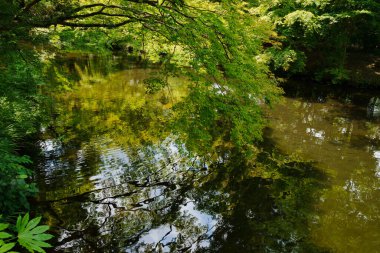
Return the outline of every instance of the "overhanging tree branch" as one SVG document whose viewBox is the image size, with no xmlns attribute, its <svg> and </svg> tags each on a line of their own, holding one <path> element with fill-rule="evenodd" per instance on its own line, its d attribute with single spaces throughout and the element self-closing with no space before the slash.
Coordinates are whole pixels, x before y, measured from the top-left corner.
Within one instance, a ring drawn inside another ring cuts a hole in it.
<svg viewBox="0 0 380 253">
<path fill-rule="evenodd" d="M 172 26 L 179 26 L 183 27 L 187 22 L 186 20 L 194 21 L 197 15 L 189 14 L 185 9 L 181 9 L 186 5 L 182 1 L 172 0 L 163 1 L 160 5 L 158 0 L 128 0 L 123 4 L 115 4 L 115 2 L 85 4 L 80 6 L 56 4 L 52 8 L 44 9 L 42 14 L 38 8 L 36 11 L 32 8 L 43 0 L 30 0 L 29 3 L 23 0 L 25 3 L 18 13 L 14 18 L 13 22 L 15 26 L 32 27 L 48 27 L 52 25 L 60 25 L 72 27 L 82 27 L 86 28 L 93 27 L 116 28 L 134 22 L 147 23 L 151 22 L 163 25 L 169 29 L 176 29 Z M 125 18 L 126 20 L 114 20 L 111 18 Z M 11 26 L 8 30 L 14 29 Z"/>
<path fill-rule="evenodd" d="M 64 21 L 59 23 L 58 24 L 71 27 L 93 28 L 97 27 L 100 28 L 105 28 L 110 29 L 120 27 L 130 23 L 137 22 L 137 20 L 129 19 L 131 20 L 127 20 L 117 23 L 77 23 L 68 22 Z"/>
</svg>

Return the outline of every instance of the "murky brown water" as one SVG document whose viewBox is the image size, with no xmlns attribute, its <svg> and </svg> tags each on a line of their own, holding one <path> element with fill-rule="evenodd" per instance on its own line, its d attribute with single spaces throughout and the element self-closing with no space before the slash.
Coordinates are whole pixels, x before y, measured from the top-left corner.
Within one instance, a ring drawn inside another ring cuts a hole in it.
<svg viewBox="0 0 380 253">
<path fill-rule="evenodd" d="M 328 176 L 330 186 L 324 191 L 316 205 L 318 209 L 316 220 L 310 227 L 314 242 L 338 252 L 379 252 L 380 216 L 380 120 L 367 111 L 367 104 L 376 93 L 372 94 L 355 93 L 344 95 L 314 95 L 307 98 L 300 96 L 289 97 L 270 113 L 270 126 L 272 131 L 269 135 L 279 149 L 288 154 L 295 154 L 301 157 L 315 162 L 315 166 L 325 172 Z"/>
</svg>

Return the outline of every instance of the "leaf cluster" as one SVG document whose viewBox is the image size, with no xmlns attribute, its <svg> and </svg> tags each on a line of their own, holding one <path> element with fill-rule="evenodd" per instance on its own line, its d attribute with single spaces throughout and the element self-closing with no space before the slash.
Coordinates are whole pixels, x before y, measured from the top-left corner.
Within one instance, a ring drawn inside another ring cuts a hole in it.
<svg viewBox="0 0 380 253">
<path fill-rule="evenodd" d="M 41 222 L 41 217 L 37 217 L 33 219 L 29 220 L 29 213 L 25 213 L 24 217 L 19 216 L 15 228 L 16 233 L 17 231 L 17 236 L 13 235 L 8 229 L 11 224 L 5 223 L 0 223 L 0 253 L 10 252 L 17 244 L 23 247 L 32 253 L 35 252 L 45 253 L 44 248 L 52 247 L 51 244 L 44 242 L 54 237 L 52 235 L 45 233 L 50 227 L 46 225 L 37 225 Z M 17 242 L 13 241 L 17 238 Z M 6 228 L 8 230 L 5 232 Z"/>
<path fill-rule="evenodd" d="M 0 157 L 0 191 L 4 193 L 0 195 L 0 208 L 4 214 L 8 215 L 16 211 L 28 209 L 29 206 L 27 198 L 34 195 L 37 190 L 34 184 L 29 184 L 28 179 L 31 175 L 31 171 L 24 166 L 31 163 L 27 157 L 16 154 L 19 142 L 37 131 L 39 122 L 41 122 L 40 98 L 37 94 L 37 85 L 41 82 L 39 65 L 35 55 L 20 47 L 13 41 L 8 41 L 7 38 L 0 37 L 0 97 L 0 150 L 2 155 Z"/>
<path fill-rule="evenodd" d="M 19 156 L 11 153 L 12 147 L 9 143 L 5 143 L 4 141 L 0 141 L 0 152 L 3 154 L 0 158 L 0 191 L 7 194 L 0 194 L 0 208 L 4 214 L 10 214 L 21 209 L 29 209 L 28 197 L 34 196 L 37 191 L 35 184 L 31 184 L 26 181 L 31 175 L 31 171 L 24 167 L 25 164 L 29 164 L 30 160 L 25 156 Z"/>
<path fill-rule="evenodd" d="M 183 116 L 191 112 L 190 118 L 199 121 L 194 123 L 195 131 L 205 132 L 197 136 L 204 137 L 221 133 L 216 129 L 223 129 L 223 137 L 232 143 L 242 146 L 259 138 L 263 123 L 260 113 L 262 104 L 274 102 L 282 91 L 276 87 L 276 83 L 265 62 L 260 60 L 260 56 L 263 52 L 262 41 L 271 41 L 272 28 L 271 24 L 257 19 L 252 13 L 252 8 L 247 2 L 236 1 L 111 1 L 106 2 L 98 1 L 89 3 L 72 3 L 66 16 L 57 23 L 59 32 L 59 44 L 64 45 L 67 40 L 66 35 L 70 34 L 70 41 L 75 37 L 79 44 L 92 33 L 99 37 L 100 45 L 108 35 L 111 43 L 123 33 L 132 38 L 122 43 L 122 48 L 130 48 L 142 58 L 158 62 L 165 75 L 178 75 L 187 77 L 192 84 L 190 87 L 194 92 L 186 101 L 176 107 L 177 115 Z M 155 93 L 167 85 L 159 79 L 145 80 L 147 93 Z M 63 27 L 71 27 L 71 30 Z"/>
</svg>

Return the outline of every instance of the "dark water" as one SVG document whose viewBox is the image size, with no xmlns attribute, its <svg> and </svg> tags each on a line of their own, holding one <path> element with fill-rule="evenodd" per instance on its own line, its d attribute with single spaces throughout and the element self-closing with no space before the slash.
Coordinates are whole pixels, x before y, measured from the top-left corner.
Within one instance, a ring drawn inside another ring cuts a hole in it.
<svg viewBox="0 0 380 253">
<path fill-rule="evenodd" d="M 156 75 L 155 69 L 144 69 L 133 63 L 112 59 L 105 64 L 96 59 L 63 59 L 53 70 L 60 79 L 50 88 L 43 91 L 53 98 L 49 109 L 53 121 L 41 131 L 41 139 L 36 145 L 38 165 L 36 177 L 40 191 L 37 206 L 56 235 L 55 251 L 64 252 L 380 252 L 380 123 L 372 112 L 367 115 L 367 104 L 376 94 L 347 93 L 308 89 L 306 95 L 297 89 L 289 90 L 287 99 L 266 114 L 269 120 L 263 145 L 255 157 L 227 148 L 201 155 L 187 149 L 185 141 L 171 131 L 173 117 L 171 108 L 187 94 L 186 81 L 175 77 L 169 79 L 170 86 L 154 94 L 147 94 L 143 80 Z"/>
</svg>

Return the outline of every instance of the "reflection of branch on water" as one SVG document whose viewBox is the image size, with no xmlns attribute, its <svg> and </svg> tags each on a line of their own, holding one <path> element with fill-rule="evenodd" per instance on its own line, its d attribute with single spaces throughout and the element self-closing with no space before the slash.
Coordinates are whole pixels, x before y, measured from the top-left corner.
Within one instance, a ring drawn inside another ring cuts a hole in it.
<svg viewBox="0 0 380 253">
<path fill-rule="evenodd" d="M 208 240 L 210 240 L 213 236 L 213 234 L 211 234 L 207 236 L 205 236 L 216 227 L 216 224 L 210 227 L 194 240 L 186 242 L 188 246 L 185 246 L 181 248 L 176 250 L 175 252 L 189 252 L 189 251 L 194 245 L 198 244 L 203 241 Z M 173 244 L 174 244 L 178 243 L 174 240 L 170 241 L 165 244 L 161 243 L 173 232 L 173 225 L 170 224 L 169 230 L 156 244 L 154 248 L 154 250 L 157 250 L 157 246 L 158 248 L 161 244 L 162 247 L 167 247 Z M 179 234 L 177 240 L 182 240 L 179 238 L 182 238 L 181 234 Z"/>
<path fill-rule="evenodd" d="M 152 178 L 154 178 L 159 175 L 159 174 L 165 167 L 164 165 L 163 167 L 145 177 L 141 180 L 129 180 L 120 184 L 116 185 L 109 186 L 98 189 L 91 190 L 77 195 L 64 197 L 65 198 L 56 199 L 52 200 L 42 201 L 40 202 L 45 202 L 49 203 L 66 201 L 69 202 L 83 202 L 88 201 L 89 195 L 93 193 L 101 192 L 108 189 L 117 188 L 124 188 L 126 184 L 138 187 L 144 188 L 156 186 L 175 187 L 176 184 L 172 182 L 166 181 L 165 180 L 161 181 L 163 178 L 158 178 L 152 182 Z M 169 178 L 172 176 L 176 177 L 185 176 L 182 174 L 187 173 L 187 171 L 177 172 L 174 165 L 173 166 L 172 171 L 165 175 L 160 175 Z M 112 198 L 123 197 L 124 193 L 119 195 L 111 196 L 106 198 Z M 192 171 L 195 170 L 191 166 L 188 171 Z M 196 159 L 191 164 L 194 166 Z M 93 202 L 92 200 L 88 202 Z M 174 164 L 177 162 L 177 160 Z"/>
<path fill-rule="evenodd" d="M 134 191 L 131 193 L 125 193 L 113 196 L 107 197 L 103 199 L 91 201 L 90 200 L 86 200 L 91 193 L 101 192 L 108 189 L 117 188 L 121 188 L 125 185 L 128 184 L 132 185 L 136 187 L 142 187 L 147 188 L 145 187 L 160 186 L 165 186 L 169 187 L 173 185 L 175 185 L 169 182 L 158 182 L 150 184 L 148 180 L 146 180 L 143 184 L 138 181 L 134 180 L 132 180 L 117 185 L 111 186 L 106 187 L 89 191 L 76 195 L 53 200 L 41 201 L 40 203 L 46 202 L 48 203 L 61 202 L 65 201 L 70 202 L 76 202 L 74 201 L 82 202 L 87 201 L 95 203 L 95 202 L 99 202 L 105 199 L 110 198 L 115 198 L 127 196 L 138 192 L 139 191 Z"/>
<path fill-rule="evenodd" d="M 86 235 L 92 234 L 92 230 L 95 228 L 89 224 L 86 228 L 79 230 L 75 229 L 71 229 L 60 227 L 59 228 L 64 230 L 70 233 L 70 236 L 68 236 L 63 239 L 54 245 L 58 248 L 61 246 L 65 245 L 67 243 L 72 242 L 79 239 L 84 241 L 89 245 L 90 245 L 92 249 L 101 250 L 97 244 L 97 243 L 91 240 L 87 239 Z M 138 241 L 142 235 L 152 229 L 153 228 L 149 227 L 141 230 L 130 237 L 125 239 L 125 241 L 124 241 L 126 245 L 132 245 L 138 242 Z M 99 228 L 105 227 L 108 220 L 112 217 L 111 206 L 113 206 L 113 203 L 100 203 L 108 206 L 108 215 L 104 220 L 98 227 Z M 113 232 L 115 228 L 114 229 L 115 224 L 111 222 L 112 226 L 111 229 L 103 231 L 106 232 Z M 101 248 L 107 248 L 108 245 L 104 244 Z"/>
<path fill-rule="evenodd" d="M 188 252 L 191 248 L 193 245 L 198 244 L 202 241 L 211 239 L 213 236 L 213 234 L 210 235 L 206 237 L 204 236 L 206 235 L 216 227 L 216 224 L 206 230 L 202 235 L 198 236 L 196 240 L 195 240 L 188 244 L 190 244 L 190 246 L 185 247 L 178 250 L 180 252 Z"/>
<path fill-rule="evenodd" d="M 62 229 L 68 232 L 70 232 L 70 236 L 68 236 L 63 239 L 56 244 L 54 246 L 59 247 L 66 244 L 66 243 L 71 242 L 77 239 L 80 239 L 84 241 L 93 247 L 94 249 L 97 248 L 91 240 L 87 240 L 85 234 L 91 234 L 90 230 L 94 228 L 92 227 L 90 222 L 87 227 L 83 229 L 79 230 L 77 229 L 70 229 L 58 226 L 58 228 Z M 111 208 L 109 204 L 108 206 L 108 215 L 100 225 L 99 227 L 103 227 L 112 215 Z"/>
<path fill-rule="evenodd" d="M 71 230 L 65 229 L 63 230 L 70 231 L 75 231 L 69 235 L 71 236 L 69 236 L 63 239 L 55 244 L 55 247 L 58 248 L 66 244 L 67 243 L 77 240 L 82 240 L 86 242 L 90 245 L 92 245 L 92 248 L 95 250 L 95 249 L 100 250 L 98 245 L 93 245 L 95 243 L 87 239 L 85 235 L 88 234 L 88 230 L 93 229 L 91 228 L 87 228 L 83 230 Z M 151 228 L 144 228 L 132 236 L 130 237 L 125 239 L 125 245 L 132 245 L 138 242 L 140 238 L 144 233 L 148 232 Z M 105 248 L 109 245 L 103 245 L 103 248 Z"/>
<path fill-rule="evenodd" d="M 162 240 L 159 240 L 156 244 L 155 249 L 154 247 L 155 251 L 159 245 L 160 245 L 162 241 L 164 241 L 167 236 L 173 231 L 172 226 L 171 224 L 170 226 L 170 230 L 160 239 Z"/>
<path fill-rule="evenodd" d="M 106 203 L 101 202 L 107 199 L 115 199 L 121 197 L 127 197 L 132 195 L 136 193 L 138 193 L 138 191 L 131 191 L 133 192 L 129 192 L 125 193 L 112 196 L 103 198 L 102 199 L 94 200 L 89 200 L 87 201 L 92 203 L 99 204 L 104 204 Z"/>
<path fill-rule="evenodd" d="M 184 168 L 178 168 L 175 164 L 171 167 L 169 164 L 154 171 L 144 171 L 141 173 L 133 173 L 134 177 L 128 176 L 131 174 L 124 175 L 123 180 L 119 184 L 109 185 L 105 187 L 84 192 L 80 194 L 43 202 L 48 206 L 55 205 L 77 205 L 80 203 L 81 208 L 86 211 L 86 221 L 81 221 L 77 226 L 78 230 L 61 227 L 57 227 L 65 231 L 58 246 L 63 248 L 68 247 L 73 247 L 70 242 L 82 244 L 86 244 L 90 247 L 96 247 L 96 243 L 87 241 L 96 238 L 100 238 L 101 250 L 110 247 L 114 247 L 115 240 L 111 239 L 118 235 L 118 231 L 123 224 L 129 226 L 129 215 L 145 218 L 146 214 L 150 222 L 144 228 L 133 225 L 128 238 L 125 237 L 121 240 L 116 240 L 126 246 L 131 246 L 137 243 L 143 238 L 143 234 L 157 228 L 159 224 L 170 224 L 170 231 L 163 236 L 160 241 L 150 246 L 157 250 L 160 246 L 167 247 L 173 243 L 178 247 L 184 247 L 192 239 L 195 243 L 205 240 L 205 235 L 201 236 L 196 239 L 193 236 L 190 240 L 186 240 L 185 245 L 181 242 L 173 241 L 169 243 L 165 242 L 175 228 L 173 224 L 175 218 L 172 214 L 177 213 L 181 210 L 181 206 L 190 203 L 187 199 L 188 193 L 193 187 L 195 182 L 201 182 L 203 178 L 209 176 L 210 171 L 196 168 L 199 167 L 207 168 L 205 164 L 200 163 L 195 159 Z M 61 222 L 58 224 L 65 226 L 61 219 L 56 219 Z M 187 251 L 185 247 L 181 252 Z M 165 169 L 169 166 L 169 170 Z"/>
<path fill-rule="evenodd" d="M 143 189 L 158 186 L 163 186 L 168 189 L 173 190 L 177 188 L 177 186 L 183 186 L 188 183 L 184 182 L 180 183 L 165 181 L 157 181 L 150 183 L 151 181 L 152 175 L 158 175 L 158 170 L 150 175 L 144 178 L 144 182 L 136 180 L 130 180 L 124 183 L 112 186 L 104 187 L 100 189 L 91 190 L 78 195 L 72 196 L 67 197 L 54 200 L 44 201 L 48 203 L 61 202 L 71 203 L 72 202 L 89 202 L 97 204 L 102 204 L 102 201 L 109 199 L 116 199 L 122 197 L 127 197 L 140 192 Z M 92 193 L 101 192 L 105 190 L 112 189 L 124 188 L 126 184 L 132 185 L 136 187 L 142 188 L 141 190 L 137 190 L 133 191 L 105 197 L 101 199 L 94 200 L 90 200 L 89 195 Z M 186 176 L 183 174 L 187 173 L 187 180 L 191 182 L 194 179 L 195 175 L 193 167 L 189 167 L 189 171 L 192 172 L 189 176 L 188 171 L 177 172 L 172 172 L 165 176 L 169 177 L 174 175 L 179 176 Z M 163 193 L 153 198 L 141 201 L 133 205 L 138 206 L 142 203 L 146 204 L 152 202 L 156 198 L 164 195 L 165 191 Z M 204 175 L 198 179 L 200 179 L 208 175 Z"/>
</svg>

